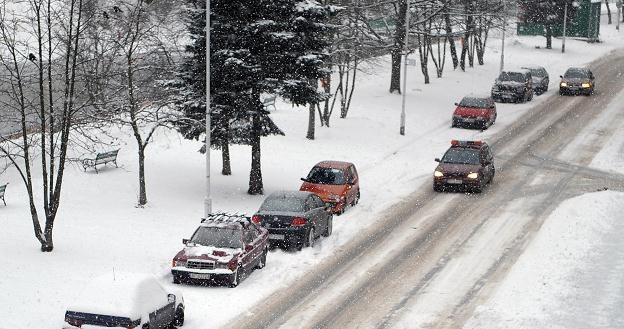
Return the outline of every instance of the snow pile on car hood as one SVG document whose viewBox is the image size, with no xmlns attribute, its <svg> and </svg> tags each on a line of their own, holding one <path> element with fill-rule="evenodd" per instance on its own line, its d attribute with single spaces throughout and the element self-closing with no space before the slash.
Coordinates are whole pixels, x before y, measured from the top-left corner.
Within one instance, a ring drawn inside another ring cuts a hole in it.
<svg viewBox="0 0 624 329">
<path fill-rule="evenodd" d="M 235 255 L 243 251 L 239 248 L 222 248 L 211 246 L 199 246 L 201 245 L 193 246 L 192 245 L 184 248 L 184 255 L 190 258 L 201 258 L 207 256 L 211 259 L 222 261 L 228 261 Z"/>
<path fill-rule="evenodd" d="M 77 299 L 67 309 L 67 310 L 76 312 L 125 317 L 135 320 L 157 309 L 162 307 L 168 303 L 167 293 L 152 275 L 133 273 L 116 272 L 97 277 L 89 282 L 84 288 Z"/>
</svg>

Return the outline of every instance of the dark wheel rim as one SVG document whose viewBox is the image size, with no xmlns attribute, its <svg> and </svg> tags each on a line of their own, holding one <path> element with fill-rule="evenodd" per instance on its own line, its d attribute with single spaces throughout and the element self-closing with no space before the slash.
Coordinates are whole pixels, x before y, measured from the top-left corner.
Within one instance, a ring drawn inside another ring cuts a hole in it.
<svg viewBox="0 0 624 329">
<path fill-rule="evenodd" d="M 333 227 L 333 219 L 331 218 L 329 218 L 328 223 L 327 231 L 326 235 L 329 236 L 331 235 Z"/>
<path fill-rule="evenodd" d="M 241 267 L 239 267 L 234 273 L 232 279 L 230 283 L 230 287 L 234 287 L 238 286 L 239 282 L 239 274 L 241 270 Z"/>
<path fill-rule="evenodd" d="M 308 234 L 307 243 L 308 247 L 311 247 L 311 249 L 314 245 L 314 228 L 311 228 Z"/>
</svg>

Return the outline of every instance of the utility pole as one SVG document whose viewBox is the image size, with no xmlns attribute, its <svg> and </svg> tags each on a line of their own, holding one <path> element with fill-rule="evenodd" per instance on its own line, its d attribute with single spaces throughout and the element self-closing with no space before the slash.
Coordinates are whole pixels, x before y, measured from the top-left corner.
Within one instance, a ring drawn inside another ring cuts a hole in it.
<svg viewBox="0 0 624 329">
<path fill-rule="evenodd" d="M 567 19 L 567 12 L 568 4 L 566 0 L 564 8 L 564 17 L 563 28 L 562 45 L 561 52 L 564 53 L 565 53 L 565 45 L 566 37 Z"/>
<path fill-rule="evenodd" d="M 206 37 L 206 110 L 206 137 L 205 141 L 206 151 L 206 193 L 204 203 L 204 218 L 207 218 L 212 211 L 211 187 L 210 178 L 211 174 L 210 157 L 211 135 L 210 101 L 210 25 L 210 0 L 206 0 L 206 25 L 205 29 Z"/>
<path fill-rule="evenodd" d="M 616 18 L 617 23 L 616 26 L 616 30 L 620 30 L 621 11 L 622 5 L 622 0 L 618 0 L 616 1 L 617 13 L 617 20 Z"/>
<path fill-rule="evenodd" d="M 503 8 L 502 13 L 503 17 L 502 38 L 501 48 L 500 67 L 500 71 L 501 73 L 504 69 L 504 58 L 505 42 L 506 22 L 506 21 L 505 0 L 503 0 L 502 5 L 503 3 Z"/>
<path fill-rule="evenodd" d="M 407 89 L 406 88 L 407 73 L 408 59 L 408 51 L 409 23 L 411 11 L 410 10 L 411 0 L 407 0 L 406 9 L 405 27 L 404 46 L 404 56 L 403 79 L 403 85 L 402 102 L 402 106 L 400 128 L 400 135 L 405 135 L 405 127 L 406 115 L 405 110 Z"/>
</svg>

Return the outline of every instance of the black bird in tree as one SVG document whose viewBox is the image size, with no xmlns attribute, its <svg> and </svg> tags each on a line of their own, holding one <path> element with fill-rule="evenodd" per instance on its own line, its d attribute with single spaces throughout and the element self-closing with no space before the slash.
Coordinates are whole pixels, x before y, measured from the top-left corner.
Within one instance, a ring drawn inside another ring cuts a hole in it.
<svg viewBox="0 0 624 329">
<path fill-rule="evenodd" d="M 102 14 L 102 15 L 105 19 L 109 19 L 109 16 L 107 12 L 105 10 Z"/>
<path fill-rule="evenodd" d="M 121 8 L 117 6 L 113 6 L 113 9 L 115 13 L 120 13 L 122 12 Z"/>
<path fill-rule="evenodd" d="M 30 61 L 35 62 L 37 58 L 33 53 L 29 53 L 28 58 Z"/>
</svg>

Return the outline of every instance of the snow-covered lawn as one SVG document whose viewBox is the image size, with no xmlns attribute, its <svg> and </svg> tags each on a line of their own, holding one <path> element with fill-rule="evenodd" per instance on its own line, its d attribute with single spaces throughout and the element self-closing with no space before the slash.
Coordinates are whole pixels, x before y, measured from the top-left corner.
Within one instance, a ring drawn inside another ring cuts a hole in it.
<svg viewBox="0 0 624 329">
<path fill-rule="evenodd" d="M 486 54 L 486 64 L 464 72 L 453 71 L 448 58 L 444 79 L 432 78 L 431 85 L 424 85 L 416 67 L 409 67 L 408 80 L 406 137 L 398 135 L 401 95 L 388 95 L 389 71 L 388 57 L 381 59 L 378 65 L 366 68 L 367 74 L 360 74 L 355 97 L 347 119 L 332 118 L 332 128 L 317 127 L 316 141 L 306 140 L 307 111 L 279 102 L 272 116 L 287 136 L 264 138 L 262 143 L 265 195 L 277 190 L 299 189 L 300 180 L 316 162 L 328 159 L 347 160 L 355 163 L 360 174 L 362 197 L 360 204 L 334 220 L 334 234 L 329 238 L 321 239 L 315 247 L 298 252 L 273 251 L 269 255 L 266 268 L 255 272 L 237 288 L 181 286 L 187 306 L 186 328 L 204 328 L 222 325 L 280 287 L 286 286 L 353 237 L 364 227 L 375 222 L 376 215 L 430 179 L 434 158 L 442 154 L 452 138 L 486 139 L 516 120 L 531 107 L 556 91 L 557 78 L 569 66 L 587 63 L 624 44 L 614 27 L 602 25 L 602 43 L 591 44 L 568 39 L 565 55 L 558 50 L 535 49 L 546 42 L 542 37 L 510 37 L 506 46 L 506 66 L 544 65 L 551 75 L 551 90 L 527 104 L 498 104 L 498 122 L 487 131 L 450 129 L 450 120 L 454 102 L 468 94 L 487 94 L 498 71 L 499 40 L 492 39 Z M 68 168 L 60 212 L 55 227 L 55 250 L 50 254 L 41 253 L 34 238 L 26 200 L 26 193 L 16 172 L 11 170 L 0 176 L 0 184 L 10 183 L 6 193 L 7 207 L 0 206 L 0 258 L 3 264 L 0 279 L 0 329 L 59 328 L 62 324 L 65 307 L 70 304 L 84 283 L 106 272 L 117 270 L 153 273 L 171 288 L 169 269 L 171 259 L 197 226 L 203 211 L 204 185 L 204 156 L 198 153 L 200 143 L 183 140 L 172 132 L 162 132 L 147 152 L 147 182 L 149 205 L 142 209 L 134 207 L 137 197 L 136 149 L 129 132 L 121 132 L 122 148 L 119 154 L 119 170 L 109 166 L 98 174 L 75 167 Z M 240 146 L 231 149 L 233 176 L 220 176 L 220 154 L 213 151 L 212 186 L 214 209 L 253 213 L 263 200 L 262 196 L 246 195 L 251 149 Z"/>
</svg>

